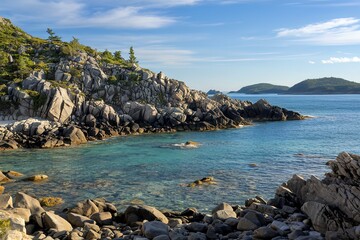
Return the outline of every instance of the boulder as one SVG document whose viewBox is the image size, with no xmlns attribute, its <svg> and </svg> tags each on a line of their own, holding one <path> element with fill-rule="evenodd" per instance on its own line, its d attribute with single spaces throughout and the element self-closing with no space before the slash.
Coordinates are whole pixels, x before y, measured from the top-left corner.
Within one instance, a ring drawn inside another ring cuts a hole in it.
<svg viewBox="0 0 360 240">
<path fill-rule="evenodd" d="M 260 227 L 265 225 L 266 223 L 264 216 L 260 213 L 253 211 L 249 211 L 243 216 L 245 217 L 240 218 L 237 228 L 238 230 L 243 231 L 254 230 Z"/>
<path fill-rule="evenodd" d="M 129 206 L 126 210 L 124 214 L 125 214 L 125 219 L 128 224 L 134 223 L 134 222 L 146 220 L 151 221 L 156 221 L 154 220 L 160 221 L 166 224 L 168 223 L 168 219 L 165 215 L 155 208 L 150 206 L 142 205 L 143 206 L 136 205 L 134 206 Z"/>
<path fill-rule="evenodd" d="M 142 227 L 142 232 L 146 238 L 152 239 L 158 236 L 163 235 L 168 235 L 169 233 L 169 229 L 168 225 L 164 224 L 163 222 L 157 221 L 153 221 L 149 222 L 145 222 Z"/>
<path fill-rule="evenodd" d="M 31 181 L 36 182 L 43 181 L 48 179 L 48 176 L 46 175 L 33 175 L 33 176 L 25 178 L 24 180 L 27 181 Z"/>
<path fill-rule="evenodd" d="M 95 221 L 85 216 L 83 216 L 79 214 L 69 212 L 67 215 L 67 219 L 69 223 L 71 223 L 72 226 L 77 227 L 84 227 L 86 223 L 95 224 Z"/>
<path fill-rule="evenodd" d="M 279 235 L 276 231 L 269 227 L 260 227 L 254 231 L 254 238 L 259 239 L 272 239 L 277 236 Z"/>
<path fill-rule="evenodd" d="M 62 123 L 64 123 L 68 121 L 73 111 L 74 107 L 74 105 L 69 96 L 66 89 L 59 87 L 57 87 L 53 95 L 51 100 L 46 114 L 46 118 L 50 120 Z"/>
<path fill-rule="evenodd" d="M 8 182 L 11 180 L 9 178 L 0 171 L 0 183 Z"/>
<path fill-rule="evenodd" d="M 3 209 L 9 208 L 13 208 L 13 201 L 12 197 L 8 194 L 2 194 L 4 195 L 0 195 L 0 208 Z"/>
<path fill-rule="evenodd" d="M 100 212 L 92 214 L 90 218 L 95 221 L 96 221 L 97 224 L 101 226 L 104 225 L 111 225 L 112 223 L 112 214 L 109 212 Z"/>
<path fill-rule="evenodd" d="M 21 208 L 25 208 L 30 210 L 31 214 L 33 214 L 45 212 L 45 210 L 41 207 L 40 202 L 36 199 L 22 192 L 18 192 L 15 196 L 14 207 Z"/>
<path fill-rule="evenodd" d="M 63 218 L 51 212 L 45 212 L 42 217 L 43 219 L 44 227 L 48 229 L 50 229 L 51 228 L 56 230 L 57 232 L 62 231 L 72 231 L 73 228 L 72 227 L 70 223 Z"/>
<path fill-rule="evenodd" d="M 311 220 L 313 226 L 315 230 L 321 232 L 321 233 L 325 233 L 328 231 L 336 231 L 339 229 L 345 229 L 351 226 L 352 225 L 347 224 L 345 220 L 342 220 L 342 218 L 341 213 L 335 210 L 324 204 L 316 202 L 310 201 L 311 202 L 306 202 L 301 208 L 301 209 L 304 213 L 308 215 Z"/>
<path fill-rule="evenodd" d="M 216 219 L 218 219 L 224 221 L 227 219 L 231 218 L 235 218 L 237 217 L 236 213 L 232 210 L 220 210 L 216 211 L 213 215 L 213 218 Z"/>
<path fill-rule="evenodd" d="M 69 126 L 69 127 L 65 129 L 64 133 L 64 137 L 68 139 L 71 145 L 75 145 L 82 144 L 87 142 L 87 140 L 84 134 L 81 129 L 78 128 L 74 126 Z"/>
<path fill-rule="evenodd" d="M 96 205 L 92 200 L 88 199 L 89 200 L 85 200 L 87 201 L 77 203 L 76 207 L 70 210 L 69 212 L 75 213 L 83 216 L 90 217 L 92 214 L 97 213 L 99 212 L 99 208 Z"/>
</svg>

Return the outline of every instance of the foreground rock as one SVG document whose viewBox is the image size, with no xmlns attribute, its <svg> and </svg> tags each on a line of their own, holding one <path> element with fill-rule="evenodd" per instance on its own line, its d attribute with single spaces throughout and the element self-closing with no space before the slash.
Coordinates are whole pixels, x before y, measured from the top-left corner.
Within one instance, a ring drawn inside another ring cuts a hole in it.
<svg viewBox="0 0 360 240">
<path fill-rule="evenodd" d="M 211 215 L 199 213 L 195 208 L 189 208 L 181 212 L 160 211 L 154 207 L 137 205 L 128 207 L 124 213 L 118 212 L 114 205 L 102 199 L 88 199 L 63 212 L 54 212 L 43 210 L 38 200 L 24 193 L 17 193 L 14 202 L 10 195 L 0 195 L 0 229 L 5 229 L 5 239 L 68 239 L 72 240 L 85 239 L 153 239 L 157 240 L 200 239 L 295 239 L 299 240 L 312 239 L 360 239 L 360 214 L 359 204 L 360 156 L 347 153 L 340 153 L 336 160 L 328 163 L 333 171 L 327 174 L 323 180 L 312 178 L 305 180 L 296 175 L 277 189 L 274 198 L 267 201 L 258 196 L 247 200 L 244 206 L 232 206 L 227 203 L 221 203 L 212 210 Z"/>
</svg>

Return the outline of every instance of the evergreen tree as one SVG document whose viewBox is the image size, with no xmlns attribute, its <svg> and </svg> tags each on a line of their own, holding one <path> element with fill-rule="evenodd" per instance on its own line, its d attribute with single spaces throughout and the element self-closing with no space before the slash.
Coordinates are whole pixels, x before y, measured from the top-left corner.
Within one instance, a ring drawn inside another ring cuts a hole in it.
<svg viewBox="0 0 360 240">
<path fill-rule="evenodd" d="M 52 42 L 53 41 L 61 41 L 61 37 L 55 35 L 54 31 L 51 29 L 49 28 L 48 27 L 46 32 L 49 34 L 48 40 Z"/>
<path fill-rule="evenodd" d="M 131 45 L 129 55 L 129 62 L 132 64 L 137 64 L 138 62 L 135 56 L 135 53 L 133 48 Z"/>
<path fill-rule="evenodd" d="M 114 54 L 115 59 L 117 60 L 121 60 L 122 59 L 121 52 L 122 51 L 115 51 Z"/>
</svg>

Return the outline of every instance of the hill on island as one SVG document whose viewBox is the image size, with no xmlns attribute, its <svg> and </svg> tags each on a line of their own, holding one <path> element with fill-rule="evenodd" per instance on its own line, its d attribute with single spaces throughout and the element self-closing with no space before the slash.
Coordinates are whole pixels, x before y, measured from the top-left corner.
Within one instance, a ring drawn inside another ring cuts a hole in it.
<svg viewBox="0 0 360 240">
<path fill-rule="evenodd" d="M 210 89 L 207 93 L 207 95 L 212 95 L 219 94 L 222 92 L 214 89 Z"/>
<path fill-rule="evenodd" d="M 330 77 L 325 78 L 311 79 L 305 80 L 295 85 L 288 90 L 286 94 L 360 94 L 360 83 L 353 82 L 340 78 Z"/>
<path fill-rule="evenodd" d="M 232 91 L 228 93 L 259 94 L 296 94 L 298 95 L 303 94 L 307 95 L 316 94 L 360 94 L 360 83 L 349 81 L 341 78 L 329 77 L 314 79 L 308 79 L 296 84 L 291 88 L 284 86 L 275 85 L 266 83 L 262 83 L 251 85 L 244 87 L 237 91 Z"/>
<path fill-rule="evenodd" d="M 267 83 L 258 83 L 260 84 L 256 84 L 244 87 L 237 91 L 233 91 L 229 93 L 236 93 L 255 94 L 268 94 L 272 93 L 277 94 L 285 93 L 290 88 L 286 86 L 275 85 Z"/>
</svg>

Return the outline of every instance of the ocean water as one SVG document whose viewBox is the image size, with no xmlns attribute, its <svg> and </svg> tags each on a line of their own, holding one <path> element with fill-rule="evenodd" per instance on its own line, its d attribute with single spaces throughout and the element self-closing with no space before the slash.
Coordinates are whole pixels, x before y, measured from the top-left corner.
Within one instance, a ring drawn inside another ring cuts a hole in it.
<svg viewBox="0 0 360 240">
<path fill-rule="evenodd" d="M 50 180 L 41 183 L 21 182 L 6 184 L 6 192 L 13 194 L 19 190 L 38 197 L 51 196 L 60 196 L 66 201 L 61 207 L 68 207 L 77 202 L 89 198 L 104 197 L 122 209 L 131 203 L 143 203 L 163 209 L 182 210 L 188 207 L 195 207 L 203 211 L 209 211 L 218 203 L 225 201 L 234 204 L 243 204 L 246 199 L 259 195 L 268 199 L 273 197 L 276 188 L 296 173 L 307 177 L 314 175 L 321 178 L 328 169 L 325 162 L 336 158 L 337 154 L 345 150 L 360 155 L 360 95 L 333 95 L 311 96 L 273 95 L 244 95 L 232 94 L 231 97 L 243 100 L 256 101 L 263 97 L 271 103 L 315 117 L 302 121 L 256 123 L 252 126 L 242 128 L 207 132 L 191 132 L 120 137 L 91 143 L 77 147 L 46 150 L 23 150 L 0 153 L 0 169 L 20 171 L 27 175 L 36 174 L 47 174 Z M 213 176 L 218 184 L 190 188 L 185 185 L 206 176 Z M 190 149 L 175 148 L 171 145 L 188 141 L 189 140 L 201 143 L 200 148 Z"/>
</svg>

